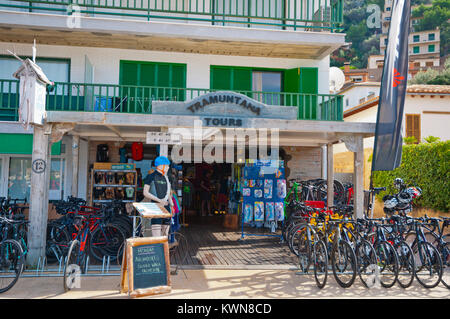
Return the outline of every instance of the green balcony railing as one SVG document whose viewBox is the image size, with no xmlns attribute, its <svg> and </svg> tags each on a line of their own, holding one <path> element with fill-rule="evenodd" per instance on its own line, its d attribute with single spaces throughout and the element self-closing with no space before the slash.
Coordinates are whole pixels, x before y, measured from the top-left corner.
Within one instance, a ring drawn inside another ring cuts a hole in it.
<svg viewBox="0 0 450 319">
<path fill-rule="evenodd" d="M 13 0 L 0 0 L 0 7 L 32 12 L 39 12 L 63 14 L 72 14 L 76 12 L 83 15 L 99 17 L 106 16 L 118 16 L 122 18 L 140 19 L 148 21 L 166 21 L 207 23 L 213 25 L 275 28 L 282 29 L 316 31 L 322 30 L 333 31 L 340 30 L 343 22 L 343 0 L 23 0 L 19 1 Z"/>
<path fill-rule="evenodd" d="M 18 121 L 19 94 L 19 80 L 4 80 L 0 79 L 0 121 Z"/>
<path fill-rule="evenodd" d="M 57 83 L 47 92 L 46 105 L 46 110 L 51 111 L 109 112 L 120 113 L 129 113 L 152 114 L 152 101 L 187 101 L 213 91 L 209 89 L 140 86 L 105 84 L 71 83 Z M 266 104 L 298 107 L 298 119 L 305 120 L 343 121 L 343 96 L 326 94 L 309 94 L 278 92 L 244 91 L 235 91 Z M 18 86 L 19 81 L 5 80 L 0 80 L 0 95 L 1 99 L 0 120 L 17 120 L 17 111 L 19 103 Z"/>
</svg>

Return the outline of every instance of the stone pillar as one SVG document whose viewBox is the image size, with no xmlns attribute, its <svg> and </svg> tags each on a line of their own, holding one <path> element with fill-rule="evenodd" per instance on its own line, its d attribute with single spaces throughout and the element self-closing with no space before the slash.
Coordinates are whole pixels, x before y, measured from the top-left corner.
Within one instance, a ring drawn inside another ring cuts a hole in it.
<svg viewBox="0 0 450 319">
<path fill-rule="evenodd" d="M 31 177 L 30 200 L 28 238 L 27 244 L 28 250 L 26 261 L 29 266 L 37 266 L 40 257 L 41 259 L 45 256 L 46 236 L 46 231 L 48 215 L 49 184 L 51 163 L 50 160 L 50 150 L 49 135 L 45 134 L 45 126 L 34 125 L 34 128 Z"/>
</svg>

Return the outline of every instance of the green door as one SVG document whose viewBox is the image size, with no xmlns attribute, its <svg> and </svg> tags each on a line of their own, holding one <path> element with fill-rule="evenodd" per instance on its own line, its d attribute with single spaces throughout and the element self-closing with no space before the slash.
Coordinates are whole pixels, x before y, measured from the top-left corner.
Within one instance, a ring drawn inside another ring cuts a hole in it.
<svg viewBox="0 0 450 319">
<path fill-rule="evenodd" d="M 120 75 L 121 93 L 121 98 L 126 101 L 125 107 L 119 110 L 123 112 L 142 113 L 151 113 L 151 102 L 154 100 L 176 100 L 181 101 L 185 100 L 186 86 L 186 64 L 165 63 L 132 61 L 120 61 Z"/>
<path fill-rule="evenodd" d="M 317 105 L 318 83 L 318 68 L 301 67 L 301 68 L 288 69 L 284 71 L 284 92 L 289 93 L 304 93 L 300 95 L 296 94 L 286 94 L 286 105 L 291 106 L 299 106 L 299 119 L 317 119 L 317 111 L 318 103 Z"/>
</svg>

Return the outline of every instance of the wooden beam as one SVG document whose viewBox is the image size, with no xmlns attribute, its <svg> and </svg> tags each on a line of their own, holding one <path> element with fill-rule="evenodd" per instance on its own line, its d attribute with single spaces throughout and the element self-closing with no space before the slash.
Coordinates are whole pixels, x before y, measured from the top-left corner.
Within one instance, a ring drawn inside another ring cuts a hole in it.
<svg viewBox="0 0 450 319">
<path fill-rule="evenodd" d="M 333 150 L 333 145 L 334 144 L 331 143 L 327 144 L 327 206 L 330 207 L 334 205 L 334 171 Z"/>
<path fill-rule="evenodd" d="M 46 228 L 48 216 L 48 203 L 49 183 L 51 163 L 49 153 L 49 135 L 45 135 L 45 126 L 34 126 L 31 177 L 29 219 L 28 236 L 27 240 L 28 250 L 26 262 L 29 266 L 36 266 L 41 259 L 45 256 L 46 248 Z"/>
<path fill-rule="evenodd" d="M 73 134 L 72 139 L 72 150 L 71 148 L 72 154 L 72 187 L 71 192 L 73 197 L 78 197 L 78 182 L 79 160 L 79 148 L 80 140 L 79 136 Z"/>
<path fill-rule="evenodd" d="M 354 172 L 353 176 L 354 192 L 354 213 L 356 218 L 363 218 L 364 214 L 364 206 L 363 208 L 364 202 L 364 157 L 363 136 L 356 136 L 354 156 Z"/>
</svg>

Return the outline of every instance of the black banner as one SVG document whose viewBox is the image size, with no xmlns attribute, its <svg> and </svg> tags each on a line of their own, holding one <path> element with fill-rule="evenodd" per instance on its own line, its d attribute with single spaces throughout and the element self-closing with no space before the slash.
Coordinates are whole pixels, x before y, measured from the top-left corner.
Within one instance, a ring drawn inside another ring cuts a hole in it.
<svg viewBox="0 0 450 319">
<path fill-rule="evenodd" d="M 388 37 L 388 42 L 385 55 L 376 126 L 374 147 L 373 154 L 372 171 L 388 171 L 400 166 L 402 150 L 402 139 L 401 132 L 405 97 L 407 85 L 408 65 L 408 41 L 410 26 L 410 13 L 411 11 L 410 0 L 394 0 Z"/>
</svg>

